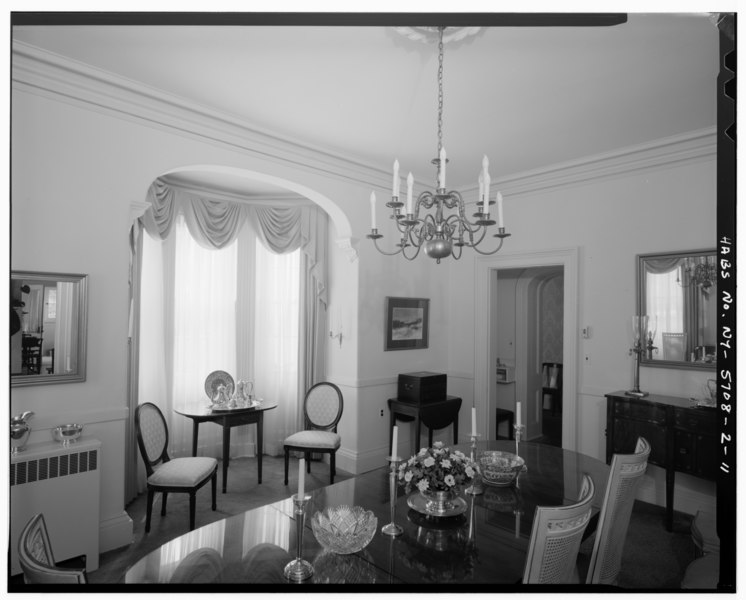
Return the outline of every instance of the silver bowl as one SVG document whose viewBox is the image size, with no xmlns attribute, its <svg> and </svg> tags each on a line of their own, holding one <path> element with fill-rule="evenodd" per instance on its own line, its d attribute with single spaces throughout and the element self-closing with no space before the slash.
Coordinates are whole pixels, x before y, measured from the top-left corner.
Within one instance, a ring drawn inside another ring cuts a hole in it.
<svg viewBox="0 0 746 600">
<path fill-rule="evenodd" d="M 59 425 L 55 427 L 52 433 L 55 440 L 61 442 L 63 446 L 67 446 L 73 443 L 82 435 L 83 425 L 77 424 L 65 424 L 63 425 Z"/>
<path fill-rule="evenodd" d="M 340 507 L 329 507 L 313 515 L 311 522 L 314 535 L 323 548 L 336 554 L 349 554 L 360 551 L 368 545 L 376 532 L 377 524 L 377 519 L 372 511 L 367 511 L 360 507 L 338 506 Z"/>
<path fill-rule="evenodd" d="M 517 455 L 508 452 L 498 451 L 485 451 L 479 458 L 482 478 L 485 483 L 496 486 L 508 486 L 513 484 L 521 470 L 524 468 L 525 463 L 524 459 Z"/>
</svg>

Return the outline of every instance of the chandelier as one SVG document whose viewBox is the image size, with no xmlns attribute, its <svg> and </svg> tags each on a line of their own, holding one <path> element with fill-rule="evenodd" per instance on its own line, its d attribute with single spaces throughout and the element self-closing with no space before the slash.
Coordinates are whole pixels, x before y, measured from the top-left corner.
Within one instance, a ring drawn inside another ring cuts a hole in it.
<svg viewBox="0 0 746 600">
<path fill-rule="evenodd" d="M 372 239 L 377 251 L 390 256 L 401 254 L 408 260 L 416 258 L 421 250 L 439 264 L 442 258 L 450 256 L 457 260 L 461 257 L 463 247 L 470 247 L 483 256 L 494 254 L 500 250 L 506 237 L 511 235 L 505 232 L 503 218 L 503 199 L 501 193 L 497 192 L 496 201 L 490 199 L 490 181 L 488 158 L 484 156 L 479 177 L 479 193 L 477 201 L 477 212 L 472 215 L 473 221 L 467 217 L 465 204 L 460 192 L 446 189 L 446 166 L 448 161 L 442 141 L 443 85 L 443 34 L 445 27 L 439 27 L 438 62 L 438 156 L 431 161 L 437 168 L 436 190 L 421 192 L 414 203 L 412 196 L 414 180 L 411 171 L 407 177 L 406 204 L 400 200 L 399 160 L 394 160 L 392 194 L 391 201 L 386 203 L 399 234 L 399 240 L 394 251 L 385 251 L 379 247 L 378 240 L 383 237 L 376 228 L 376 194 L 371 191 L 371 233 L 365 237 Z M 490 206 L 497 202 L 497 232 L 492 237 L 500 238 L 497 247 L 489 251 L 482 250 L 479 246 L 487 236 L 488 228 L 496 223 L 490 216 Z"/>
<path fill-rule="evenodd" d="M 715 256 L 702 256 L 698 257 L 689 257 L 685 258 L 680 268 L 680 276 L 677 272 L 677 281 L 681 287 L 688 287 L 692 285 L 699 286 L 705 291 L 709 289 L 717 279 L 717 269 Z"/>
</svg>

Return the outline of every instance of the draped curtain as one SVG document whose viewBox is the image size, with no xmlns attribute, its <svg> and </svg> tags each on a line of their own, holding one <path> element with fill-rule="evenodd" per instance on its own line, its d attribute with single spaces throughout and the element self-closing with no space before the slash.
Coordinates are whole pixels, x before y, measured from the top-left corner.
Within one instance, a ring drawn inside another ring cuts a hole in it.
<svg viewBox="0 0 746 600">
<path fill-rule="evenodd" d="M 130 414 L 141 402 L 152 401 L 161 407 L 170 424 L 172 456 L 191 454 L 191 420 L 173 413 L 174 403 L 206 398 L 203 387 L 205 374 L 217 369 L 227 371 L 237 379 L 255 380 L 255 394 L 279 400 L 282 405 L 265 416 L 265 453 L 281 452 L 283 438 L 301 426 L 299 400 L 309 385 L 323 377 L 323 361 L 318 354 L 326 327 L 326 215 L 315 206 L 273 207 L 235 202 L 194 193 L 159 178 L 148 191 L 149 207 L 134 225 L 130 240 L 131 254 L 130 376 L 129 380 Z M 185 258 L 193 271 L 188 277 L 201 283 L 189 293 L 209 316 L 198 323 L 181 312 L 178 291 L 183 283 L 172 279 Z M 138 492 L 137 452 L 133 426 L 128 433 L 128 500 Z M 200 427 L 200 454 L 218 454 L 221 430 L 217 425 L 205 424 Z M 253 426 L 232 429 L 232 455 L 253 452 Z M 250 315 L 265 315 L 266 306 L 280 306 L 298 316 L 273 323 L 280 333 L 269 335 L 265 320 Z M 196 352 L 202 352 L 203 373 L 173 371 L 175 365 L 184 364 L 185 351 L 193 361 Z M 222 320 L 222 329 L 235 331 L 234 341 L 214 340 L 204 343 Z M 210 277 L 231 271 L 239 274 L 230 285 L 212 285 Z M 292 365 L 279 373 L 275 365 L 272 376 L 266 368 L 270 355 Z M 153 304 L 173 308 L 166 312 L 151 311 Z M 253 339 L 258 340 L 261 351 L 254 352 Z M 178 338 L 180 342 L 168 348 L 170 341 Z M 296 258 L 278 257 L 296 252 Z M 294 343 L 294 356 L 287 356 Z"/>
</svg>

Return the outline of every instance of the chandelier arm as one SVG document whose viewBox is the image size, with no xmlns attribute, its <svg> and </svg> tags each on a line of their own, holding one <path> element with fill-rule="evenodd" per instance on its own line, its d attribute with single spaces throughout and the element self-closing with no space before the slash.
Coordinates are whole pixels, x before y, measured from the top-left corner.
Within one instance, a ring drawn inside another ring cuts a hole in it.
<svg viewBox="0 0 746 600">
<path fill-rule="evenodd" d="M 406 248 L 402 247 L 402 254 L 407 260 L 411 261 L 415 259 L 418 255 L 420 251 L 421 246 L 417 245 L 415 245 L 416 250 L 414 254 L 411 257 L 406 255 L 405 249 Z"/>
<path fill-rule="evenodd" d="M 471 246 L 473 250 L 482 255 L 491 255 L 496 253 L 502 248 L 504 240 L 504 238 L 500 238 L 500 241 L 498 246 L 494 250 L 487 252 L 482 251 L 477 245 Z"/>
<path fill-rule="evenodd" d="M 389 252 L 382 249 L 381 248 L 378 243 L 378 240 L 374 238 L 373 241 L 376 248 L 380 253 L 389 256 L 394 256 L 400 253 L 403 253 L 403 247 L 400 247 L 398 250 Z"/>
</svg>

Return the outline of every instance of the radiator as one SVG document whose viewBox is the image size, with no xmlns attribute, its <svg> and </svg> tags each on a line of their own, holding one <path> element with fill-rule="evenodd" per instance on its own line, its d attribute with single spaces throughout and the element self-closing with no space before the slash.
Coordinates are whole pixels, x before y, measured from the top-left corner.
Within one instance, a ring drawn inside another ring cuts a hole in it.
<svg viewBox="0 0 746 600">
<path fill-rule="evenodd" d="M 82 437 L 66 448 L 57 442 L 30 444 L 23 453 L 11 457 L 10 472 L 10 574 L 15 575 L 21 572 L 17 557 L 18 539 L 23 528 L 34 514 L 43 513 L 49 534 L 55 561 L 59 562 L 81 555 L 86 555 L 86 571 L 92 571 L 98 568 L 99 558 L 100 468 L 100 441 L 93 438 Z"/>
</svg>

